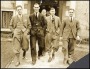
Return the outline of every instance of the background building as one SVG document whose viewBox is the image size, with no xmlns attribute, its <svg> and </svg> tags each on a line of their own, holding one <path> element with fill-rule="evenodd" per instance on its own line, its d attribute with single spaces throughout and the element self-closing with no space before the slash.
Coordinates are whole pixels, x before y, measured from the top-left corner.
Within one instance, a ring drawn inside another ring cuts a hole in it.
<svg viewBox="0 0 90 69">
<path fill-rule="evenodd" d="M 82 31 L 81 30 L 82 37 L 88 38 L 89 36 L 89 1 L 66 1 L 52 0 L 53 1 L 49 0 L 35 0 L 33 1 L 1 1 L 1 30 L 3 31 L 4 30 L 9 31 L 9 24 L 12 16 L 17 14 L 15 10 L 15 7 L 18 5 L 22 5 L 24 9 L 23 12 L 25 14 L 31 15 L 29 14 L 33 13 L 33 7 L 34 3 L 37 3 L 35 2 L 39 3 L 41 8 L 40 11 L 41 13 L 41 11 L 44 7 L 47 11 L 48 12 L 51 6 L 55 7 L 56 11 L 56 15 L 60 17 L 62 22 L 63 18 L 65 18 L 65 16 L 68 16 L 67 10 L 70 8 L 76 9 L 75 10 L 75 16 L 79 21 L 81 25 Z M 84 31 L 85 33 L 83 35 L 83 33 Z"/>
</svg>

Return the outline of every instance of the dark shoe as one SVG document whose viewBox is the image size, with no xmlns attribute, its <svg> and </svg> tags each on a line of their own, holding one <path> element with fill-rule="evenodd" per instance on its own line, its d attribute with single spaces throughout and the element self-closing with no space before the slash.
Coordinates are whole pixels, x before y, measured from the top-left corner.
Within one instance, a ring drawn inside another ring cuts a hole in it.
<svg viewBox="0 0 90 69">
<path fill-rule="evenodd" d="M 38 56 L 38 59 L 40 59 L 40 56 Z"/>
<path fill-rule="evenodd" d="M 16 67 L 20 65 L 20 62 L 16 62 L 15 67 L 16 65 Z"/>
<path fill-rule="evenodd" d="M 35 65 L 36 63 L 36 61 L 32 61 L 32 65 Z"/>
<path fill-rule="evenodd" d="M 23 57 L 24 59 L 26 55 L 26 51 L 23 51 Z"/>
<path fill-rule="evenodd" d="M 67 62 L 68 65 L 70 65 L 69 59 Z"/>
<path fill-rule="evenodd" d="M 56 58 L 55 57 L 55 54 L 52 54 L 52 59 Z"/>
<path fill-rule="evenodd" d="M 25 59 L 25 56 L 23 56 L 22 59 Z"/>
<path fill-rule="evenodd" d="M 42 54 L 42 56 L 45 56 L 45 50 Z"/>
<path fill-rule="evenodd" d="M 66 59 L 64 59 L 63 62 L 64 65 L 68 64 L 68 60 Z"/>
<path fill-rule="evenodd" d="M 26 57 L 22 57 L 22 59 L 27 60 L 27 58 Z"/>
<path fill-rule="evenodd" d="M 42 58 L 42 55 L 41 55 L 37 57 L 39 58 L 38 59 L 40 59 L 41 56 Z"/>
<path fill-rule="evenodd" d="M 51 56 L 50 58 L 49 56 L 48 62 L 51 62 L 52 60 Z"/>
</svg>

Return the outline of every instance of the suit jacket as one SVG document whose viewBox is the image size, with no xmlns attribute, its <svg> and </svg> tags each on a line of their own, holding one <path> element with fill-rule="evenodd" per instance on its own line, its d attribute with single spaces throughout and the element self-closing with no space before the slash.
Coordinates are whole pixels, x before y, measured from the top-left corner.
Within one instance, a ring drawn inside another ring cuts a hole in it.
<svg viewBox="0 0 90 69">
<path fill-rule="evenodd" d="M 14 31 L 17 25 L 18 21 L 18 15 L 14 16 L 13 16 L 10 22 L 10 28 L 12 32 Z M 23 20 L 23 24 L 26 29 L 30 30 L 31 24 L 29 20 L 29 17 L 26 15 L 22 15 L 23 19 L 21 20 Z"/>
<path fill-rule="evenodd" d="M 47 22 L 44 16 L 40 13 L 39 14 L 37 20 L 36 19 L 35 14 L 34 13 L 29 16 L 29 17 L 31 24 L 31 31 L 30 32 L 34 32 L 32 30 L 33 26 L 34 28 L 36 23 L 41 24 L 38 26 L 42 27 L 43 31 L 44 29 L 44 34 L 46 34 Z M 31 34 L 33 33 L 29 33 Z"/>
<path fill-rule="evenodd" d="M 36 22 L 37 24 L 37 20 L 40 24 L 41 22 L 41 27 L 45 29 L 47 28 L 47 23 L 45 18 L 40 12 L 36 21 L 35 17 L 36 18 L 34 13 L 29 16 L 29 17 L 31 24 L 31 29 L 33 27 Z"/>
<path fill-rule="evenodd" d="M 73 35 L 75 39 L 77 35 L 79 36 L 80 34 L 79 32 L 80 32 L 80 24 L 79 24 L 79 21 L 76 20 L 74 17 L 72 23 L 70 22 L 70 19 L 68 18 L 64 20 L 63 20 L 63 23 L 62 23 L 62 30 L 61 31 L 62 31 L 61 35 L 64 39 L 68 39 L 69 35 L 70 32 L 72 32 Z M 70 31 L 71 30 L 71 31 Z"/>
<path fill-rule="evenodd" d="M 27 33 L 29 33 L 30 28 L 31 24 L 29 20 L 29 17 L 26 15 L 22 15 L 23 19 L 22 17 L 23 22 L 22 20 L 24 27 L 25 27 L 23 32 L 25 32 L 21 35 L 24 35 L 22 36 L 23 40 L 22 38 L 22 44 L 21 42 L 22 46 L 22 49 L 27 50 L 28 50 L 29 46 L 29 43 Z M 15 36 L 19 41 L 21 40 L 20 35 L 22 34 L 19 33 L 21 33 L 19 29 L 17 29 L 18 17 L 18 15 L 14 16 L 13 16 L 10 23 L 10 28 L 13 33 L 13 41 Z"/>
<path fill-rule="evenodd" d="M 58 39 L 60 35 L 61 23 L 60 18 L 58 16 L 54 16 L 55 23 L 54 21 L 55 24 L 52 23 L 52 21 L 51 16 L 47 16 L 46 18 L 47 22 L 47 33 L 45 39 L 45 44 L 46 50 L 50 50 L 51 46 L 56 48 L 57 49 L 59 45 L 58 42 L 59 44 L 59 39 Z M 53 26 L 54 26 L 54 27 L 53 28 Z M 54 30 L 54 31 L 53 32 L 53 30 Z"/>
<path fill-rule="evenodd" d="M 55 21 L 55 25 L 56 29 L 55 30 L 58 35 L 60 35 L 61 23 L 60 18 L 57 16 L 54 17 Z M 47 16 L 49 17 L 46 17 L 47 23 L 47 31 L 50 32 L 52 31 L 51 27 L 52 29 L 52 23 L 51 16 Z"/>
</svg>

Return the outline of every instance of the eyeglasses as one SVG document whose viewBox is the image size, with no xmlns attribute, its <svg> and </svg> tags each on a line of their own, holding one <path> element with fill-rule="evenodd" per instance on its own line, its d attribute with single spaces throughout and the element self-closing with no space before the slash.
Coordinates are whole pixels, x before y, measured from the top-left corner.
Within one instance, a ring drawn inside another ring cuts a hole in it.
<svg viewBox="0 0 90 69">
<path fill-rule="evenodd" d="M 40 8 L 38 7 L 33 7 L 36 8 Z"/>
<path fill-rule="evenodd" d="M 72 13 L 74 12 L 70 12 L 68 13 Z"/>
</svg>

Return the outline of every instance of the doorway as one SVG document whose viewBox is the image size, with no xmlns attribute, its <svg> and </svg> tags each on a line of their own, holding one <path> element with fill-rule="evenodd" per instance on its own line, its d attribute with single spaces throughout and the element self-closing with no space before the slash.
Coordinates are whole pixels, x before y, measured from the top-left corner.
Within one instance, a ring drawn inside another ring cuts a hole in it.
<svg viewBox="0 0 90 69">
<path fill-rule="evenodd" d="M 41 13 L 42 9 L 46 9 L 47 13 L 49 13 L 50 8 L 53 7 L 54 7 L 56 11 L 55 15 L 60 17 L 61 22 L 62 21 L 65 14 L 66 5 L 66 1 L 54 0 L 33 0 L 35 1 L 31 1 L 31 9 L 33 9 L 33 5 L 36 3 L 39 3 L 40 5 L 40 11 Z M 30 10 L 30 14 L 31 14 L 35 11 L 32 10 Z"/>
<path fill-rule="evenodd" d="M 59 4 L 59 0 L 51 0 L 53 1 L 49 0 L 42 0 L 42 3 L 40 3 L 40 11 L 41 13 L 42 9 L 46 9 L 47 13 L 50 13 L 49 12 L 51 7 L 54 7 L 56 11 L 55 15 L 57 15 L 58 17 L 59 11 L 58 13 L 59 8 L 58 10 Z M 47 14 L 47 15 L 48 15 L 49 14 Z"/>
</svg>

